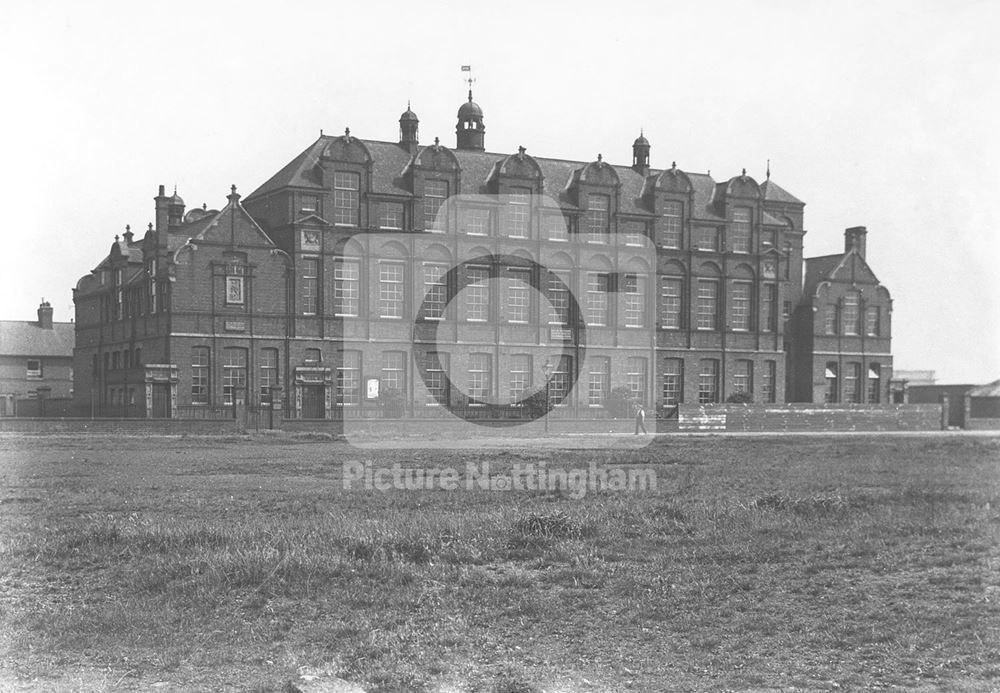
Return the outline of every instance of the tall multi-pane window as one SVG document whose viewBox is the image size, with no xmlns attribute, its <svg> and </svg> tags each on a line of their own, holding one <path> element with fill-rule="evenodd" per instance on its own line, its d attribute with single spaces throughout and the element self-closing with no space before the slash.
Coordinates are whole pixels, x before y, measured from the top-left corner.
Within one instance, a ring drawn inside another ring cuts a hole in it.
<svg viewBox="0 0 1000 693">
<path fill-rule="evenodd" d="M 357 316 L 359 312 L 359 285 L 360 269 L 359 262 L 355 260 L 340 259 L 335 261 L 333 273 L 334 285 L 334 313 L 339 316 Z"/>
<path fill-rule="evenodd" d="M 753 365 L 752 361 L 744 359 L 735 360 L 733 375 L 733 393 L 740 393 L 752 396 L 753 392 Z"/>
<path fill-rule="evenodd" d="M 303 258 L 301 261 L 301 281 L 302 313 L 308 315 L 313 315 L 317 313 L 318 307 L 319 281 L 318 283 L 319 267 L 318 259 L 314 258 Z"/>
<path fill-rule="evenodd" d="M 401 394 L 405 394 L 406 390 L 406 353 L 401 351 L 388 351 L 383 353 L 381 374 L 382 380 L 382 386 L 384 390 L 393 390 Z"/>
<path fill-rule="evenodd" d="M 622 277 L 623 284 L 622 288 L 624 321 L 625 327 L 645 327 L 645 319 L 646 277 L 642 275 L 627 274 Z"/>
<path fill-rule="evenodd" d="M 235 397 L 236 403 L 241 404 L 245 402 L 247 381 L 247 353 L 245 348 L 225 348 L 223 363 L 223 404 L 232 405 Z"/>
<path fill-rule="evenodd" d="M 192 350 L 191 404 L 208 404 L 210 389 L 210 347 L 195 346 Z"/>
<path fill-rule="evenodd" d="M 339 225 L 357 226 L 359 218 L 360 184 L 360 177 L 357 173 L 341 171 L 335 171 L 334 176 L 334 224 Z"/>
<path fill-rule="evenodd" d="M 827 403 L 835 403 L 839 401 L 839 368 L 837 362 L 827 362 L 825 369 L 825 386 L 824 401 Z"/>
<path fill-rule="evenodd" d="M 700 330 L 716 330 L 718 325 L 718 282 L 714 280 L 698 280 L 697 289 L 697 312 L 696 327 Z"/>
<path fill-rule="evenodd" d="M 881 369 L 879 364 L 870 364 L 868 372 L 867 389 L 867 403 L 872 404 L 878 404 L 881 400 Z"/>
<path fill-rule="evenodd" d="M 591 406 L 602 406 L 606 401 L 610 378 L 610 359 L 603 357 L 592 357 L 589 359 L 588 382 L 588 404 Z"/>
<path fill-rule="evenodd" d="M 865 315 L 865 332 L 867 336 L 879 336 L 880 332 L 880 308 L 877 306 L 870 306 L 866 308 Z"/>
<path fill-rule="evenodd" d="M 626 245 L 635 246 L 639 246 L 643 245 L 644 239 L 647 235 L 647 226 L 644 222 L 634 221 L 627 221 L 623 224 L 622 229 L 624 236 L 624 241 Z"/>
<path fill-rule="evenodd" d="M 733 211 L 733 221 L 730 229 L 729 248 L 733 253 L 749 253 L 751 244 L 751 209 L 747 207 L 736 207 Z"/>
<path fill-rule="evenodd" d="M 662 230 L 662 245 L 667 248 L 680 248 L 682 244 L 682 225 L 683 203 L 679 202 L 669 201 L 664 203 Z"/>
<path fill-rule="evenodd" d="M 761 398 L 764 403 L 772 403 L 776 402 L 776 362 L 772 360 L 764 361 L 761 383 Z"/>
<path fill-rule="evenodd" d="M 450 191 L 448 181 L 438 180 L 425 180 L 424 185 L 423 210 L 424 230 L 444 230 L 446 226 L 446 214 L 441 211 Z"/>
<path fill-rule="evenodd" d="M 526 354 L 515 354 L 511 356 L 510 364 L 509 389 L 509 400 L 512 404 L 518 402 L 526 396 L 527 392 L 531 385 L 532 365 L 531 356 Z"/>
<path fill-rule="evenodd" d="M 379 316 L 383 318 L 401 318 L 403 314 L 404 281 L 405 269 L 403 264 L 392 262 L 379 262 Z"/>
<path fill-rule="evenodd" d="M 482 401 L 491 395 L 492 370 L 492 355 L 487 353 L 474 353 L 469 355 L 468 377 L 467 392 L 470 399 Z"/>
<path fill-rule="evenodd" d="M 400 230 L 404 228 L 404 208 L 402 203 L 392 202 L 380 202 L 377 207 L 378 221 L 378 225 L 380 229 Z"/>
<path fill-rule="evenodd" d="M 274 348 L 265 348 L 260 351 L 258 367 L 258 379 L 259 397 L 262 404 L 270 405 L 272 396 L 272 388 L 277 387 L 279 383 L 278 358 L 278 350 Z"/>
<path fill-rule="evenodd" d="M 560 273 L 549 271 L 547 279 L 546 294 L 550 307 L 549 324 L 568 325 L 570 320 L 570 296 L 568 286 L 569 277 L 567 273 Z"/>
<path fill-rule="evenodd" d="M 476 236 L 487 236 L 490 232 L 491 210 L 487 208 L 477 207 L 470 207 L 462 210 L 461 215 L 462 225 L 466 234 Z"/>
<path fill-rule="evenodd" d="M 557 241 L 569 241 L 569 218 L 561 214 L 548 214 L 542 217 L 546 236 L 548 240 Z"/>
<path fill-rule="evenodd" d="M 739 281 L 732 284 L 731 299 L 731 328 L 736 331 L 746 331 L 750 329 L 751 325 L 750 314 L 751 316 L 751 283 Z"/>
<path fill-rule="evenodd" d="M 606 273 L 587 273 L 586 302 L 587 324 L 593 326 L 607 326 L 609 319 L 609 306 L 608 295 L 610 279 L 610 275 Z"/>
<path fill-rule="evenodd" d="M 850 403 L 861 403 L 861 390 L 859 389 L 861 373 L 861 364 L 857 362 L 850 362 L 845 365 L 843 380 L 843 401 Z"/>
<path fill-rule="evenodd" d="M 337 403 L 343 405 L 358 405 L 361 400 L 361 384 L 360 380 L 361 364 L 361 353 L 357 351 L 341 351 L 336 371 L 336 387 Z"/>
<path fill-rule="evenodd" d="M 508 197 L 508 224 L 507 235 L 512 238 L 528 238 L 530 234 L 531 212 L 531 191 L 527 188 L 518 187 L 512 189 Z"/>
<path fill-rule="evenodd" d="M 450 361 L 449 354 L 445 352 L 429 352 L 425 383 L 428 393 L 426 404 L 431 406 L 450 401 L 450 393 L 448 389 L 448 374 L 450 370 Z"/>
<path fill-rule="evenodd" d="M 643 404 L 647 402 L 646 392 L 647 386 L 647 359 L 642 357 L 629 357 L 626 366 L 626 385 L 633 401 Z"/>
<path fill-rule="evenodd" d="M 661 327 L 665 329 L 680 329 L 682 325 L 683 306 L 682 293 L 683 284 L 681 279 L 663 276 L 660 280 L 660 317 Z"/>
<path fill-rule="evenodd" d="M 761 288 L 761 301 L 760 330 L 767 332 L 772 332 L 776 330 L 776 316 L 777 286 L 774 284 L 764 284 Z"/>
<path fill-rule="evenodd" d="M 699 363 L 699 404 L 715 403 L 719 402 L 719 362 L 715 359 L 702 359 Z"/>
<path fill-rule="evenodd" d="M 573 366 L 572 357 L 567 355 L 560 355 L 553 368 L 549 381 L 549 391 L 550 402 L 555 405 L 563 404 L 570 391 L 571 376 L 573 371 Z"/>
<path fill-rule="evenodd" d="M 446 294 L 445 275 L 447 271 L 447 267 L 443 265 L 431 264 L 424 264 L 423 269 L 423 283 L 424 289 L 423 316 L 428 319 L 440 319 L 444 317 L 446 305 Z"/>
<path fill-rule="evenodd" d="M 466 309 L 466 319 L 470 321 L 486 321 L 489 317 L 489 269 L 480 267 L 470 267 L 467 271 L 468 284 L 463 291 L 466 295 L 465 305 Z"/>
<path fill-rule="evenodd" d="M 831 302 L 826 304 L 824 312 L 824 333 L 828 335 L 836 334 L 837 330 L 837 316 L 838 310 L 836 304 Z"/>
<path fill-rule="evenodd" d="M 588 210 L 586 216 L 587 221 L 588 241 L 594 243 L 607 243 L 610 236 L 610 196 L 602 194 L 588 194 Z"/>
<path fill-rule="evenodd" d="M 506 318 L 508 322 L 517 323 L 527 323 L 530 315 L 530 300 L 531 292 L 530 283 L 531 275 L 529 269 L 517 268 L 510 268 L 508 272 L 506 310 Z"/>
<path fill-rule="evenodd" d="M 843 300 L 842 321 L 842 333 L 846 335 L 856 335 L 860 334 L 860 315 L 859 311 L 860 293 L 856 291 L 848 291 L 845 295 Z"/>
<path fill-rule="evenodd" d="M 720 249 L 719 238 L 719 232 L 717 228 L 711 227 L 701 227 L 696 230 L 695 237 L 696 249 L 704 251 L 717 251 Z"/>
<path fill-rule="evenodd" d="M 670 406 L 675 405 L 683 401 L 683 360 L 678 358 L 668 358 L 664 360 L 662 390 L 663 404 Z"/>
</svg>

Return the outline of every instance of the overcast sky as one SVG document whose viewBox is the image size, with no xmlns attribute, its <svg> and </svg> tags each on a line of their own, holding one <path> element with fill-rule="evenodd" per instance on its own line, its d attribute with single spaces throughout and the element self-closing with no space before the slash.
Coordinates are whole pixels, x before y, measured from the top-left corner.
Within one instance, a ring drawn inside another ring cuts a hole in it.
<svg viewBox="0 0 1000 693">
<path fill-rule="evenodd" d="M 11 4 L 0 27 L 0 72 L 4 88 L 0 182 L 5 208 L 6 251 L 0 258 L 0 318 L 31 319 L 42 296 L 54 304 L 56 321 L 72 318 L 72 286 L 99 262 L 127 223 L 140 235 L 151 220 L 157 184 L 175 185 L 190 206 L 221 207 L 233 183 L 245 196 L 316 139 L 320 131 L 395 141 L 408 98 L 420 118 L 421 141 L 454 145 L 455 112 L 466 96 L 460 65 L 473 64 L 476 101 L 484 108 L 488 151 L 514 152 L 520 144 L 535 155 L 631 164 L 631 143 L 643 127 L 652 145 L 652 166 L 711 172 L 720 181 L 746 170 L 760 181 L 770 157 L 773 180 L 806 202 L 806 256 L 840 252 L 846 226 L 868 226 L 868 261 L 894 297 L 893 348 L 896 369 L 935 369 L 940 381 L 981 383 L 1000 378 L 1000 231 L 1000 134 L 1000 51 L 996 37 L 1000 2 L 661 2 L 486 3 L 174 2 L 157 4 L 49 2 Z"/>
</svg>

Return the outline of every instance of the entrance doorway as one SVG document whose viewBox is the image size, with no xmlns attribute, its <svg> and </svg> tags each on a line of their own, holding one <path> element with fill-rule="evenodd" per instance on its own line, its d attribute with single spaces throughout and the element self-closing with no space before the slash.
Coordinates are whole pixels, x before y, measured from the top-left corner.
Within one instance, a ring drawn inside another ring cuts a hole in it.
<svg viewBox="0 0 1000 693">
<path fill-rule="evenodd" d="M 170 418 L 171 414 L 171 398 L 170 385 L 166 383 L 152 383 L 152 405 L 151 418 Z"/>
<path fill-rule="evenodd" d="M 321 419 L 325 418 L 325 385 L 302 385 L 302 418 L 309 419 Z"/>
</svg>

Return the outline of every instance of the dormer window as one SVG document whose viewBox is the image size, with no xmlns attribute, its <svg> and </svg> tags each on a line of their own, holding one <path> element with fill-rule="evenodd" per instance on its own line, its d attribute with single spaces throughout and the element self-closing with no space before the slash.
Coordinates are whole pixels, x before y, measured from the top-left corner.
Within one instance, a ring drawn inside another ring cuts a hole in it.
<svg viewBox="0 0 1000 693">
<path fill-rule="evenodd" d="M 588 242 L 606 244 L 610 235 L 610 196 L 603 194 L 588 194 L 587 224 L 588 236 Z"/>
<path fill-rule="evenodd" d="M 508 234 L 510 238 L 517 238 L 524 239 L 529 237 L 530 230 L 531 212 L 530 206 L 531 200 L 531 191 L 527 188 L 513 188 L 509 196 Z"/>
<path fill-rule="evenodd" d="M 751 209 L 747 207 L 736 207 L 733 212 L 733 218 L 729 242 L 730 250 L 735 253 L 750 253 L 751 226 L 751 220 L 752 218 Z"/>
<path fill-rule="evenodd" d="M 334 172 L 334 224 L 340 226 L 357 226 L 359 218 L 360 178 L 359 174 L 353 172 L 338 171 Z"/>
<path fill-rule="evenodd" d="M 449 194 L 449 186 L 448 181 L 440 180 L 426 180 L 424 184 L 423 213 L 425 230 L 438 230 L 443 231 L 446 227 L 446 214 L 440 211 Z"/>
<path fill-rule="evenodd" d="M 663 212 L 663 231 L 661 241 L 663 246 L 667 248 L 681 248 L 683 203 L 674 201 L 669 201 L 664 203 Z"/>
</svg>

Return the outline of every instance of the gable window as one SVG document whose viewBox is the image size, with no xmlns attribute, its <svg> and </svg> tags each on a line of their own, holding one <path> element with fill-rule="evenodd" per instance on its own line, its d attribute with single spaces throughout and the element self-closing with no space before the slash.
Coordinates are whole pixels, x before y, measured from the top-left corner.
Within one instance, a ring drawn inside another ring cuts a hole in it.
<svg viewBox="0 0 1000 693">
<path fill-rule="evenodd" d="M 317 258 L 304 258 L 302 261 L 301 279 L 302 285 L 302 313 L 306 315 L 316 315 L 318 308 L 318 286 L 319 264 Z"/>
<path fill-rule="evenodd" d="M 209 385 L 210 351 L 209 347 L 199 347 L 192 348 L 191 387 L 191 403 L 197 405 L 207 405 L 209 401 Z"/>
<path fill-rule="evenodd" d="M 664 202 L 662 232 L 661 241 L 663 246 L 667 248 L 681 248 L 682 244 L 682 225 L 683 203 L 672 201 Z"/>
<path fill-rule="evenodd" d="M 359 312 L 359 280 L 360 270 L 358 261 L 343 259 L 335 261 L 334 268 L 334 313 L 339 316 L 357 316 Z"/>
<path fill-rule="evenodd" d="M 424 229 L 441 231 L 446 228 L 446 213 L 441 211 L 445 201 L 449 194 L 449 186 L 448 181 L 440 180 L 425 180 L 424 186 L 423 209 Z"/>
<path fill-rule="evenodd" d="M 392 202 L 380 202 L 377 207 L 378 225 L 380 229 L 399 230 L 403 228 L 404 218 L 404 208 L 402 203 Z"/>
<path fill-rule="evenodd" d="M 531 192 L 529 188 L 512 188 L 509 198 L 508 213 L 508 234 L 510 238 L 528 238 L 530 234 L 531 210 Z"/>
<path fill-rule="evenodd" d="M 846 335 L 858 335 L 860 332 L 860 315 L 859 310 L 860 294 L 856 291 L 848 291 L 845 295 L 843 300 L 842 321 L 842 333 Z"/>
<path fill-rule="evenodd" d="M 383 318 L 401 318 L 403 314 L 403 301 L 404 265 L 399 263 L 380 262 L 379 267 L 379 316 Z"/>
<path fill-rule="evenodd" d="M 747 207 L 736 207 L 733 212 L 733 218 L 729 243 L 730 250 L 735 253 L 750 253 L 751 227 L 751 209 Z"/>
<path fill-rule="evenodd" d="M 461 211 L 462 221 L 466 234 L 474 236 L 487 236 L 490 234 L 491 210 L 487 208 L 475 207 L 471 207 Z"/>
<path fill-rule="evenodd" d="M 28 359 L 26 366 L 26 377 L 30 379 L 37 379 L 41 378 L 43 374 L 42 369 L 42 363 L 40 359 Z"/>
<path fill-rule="evenodd" d="M 359 221 L 360 177 L 357 173 L 342 171 L 335 171 L 334 176 L 334 224 L 341 226 L 357 226 Z"/>
<path fill-rule="evenodd" d="M 235 259 L 227 261 L 225 283 L 226 281 L 225 294 L 225 303 L 231 305 L 240 305 L 244 303 L 244 267 L 239 260 Z"/>
<path fill-rule="evenodd" d="M 610 196 L 602 194 L 588 194 L 587 224 L 588 236 L 588 242 L 604 244 L 608 242 L 610 234 Z"/>
</svg>

